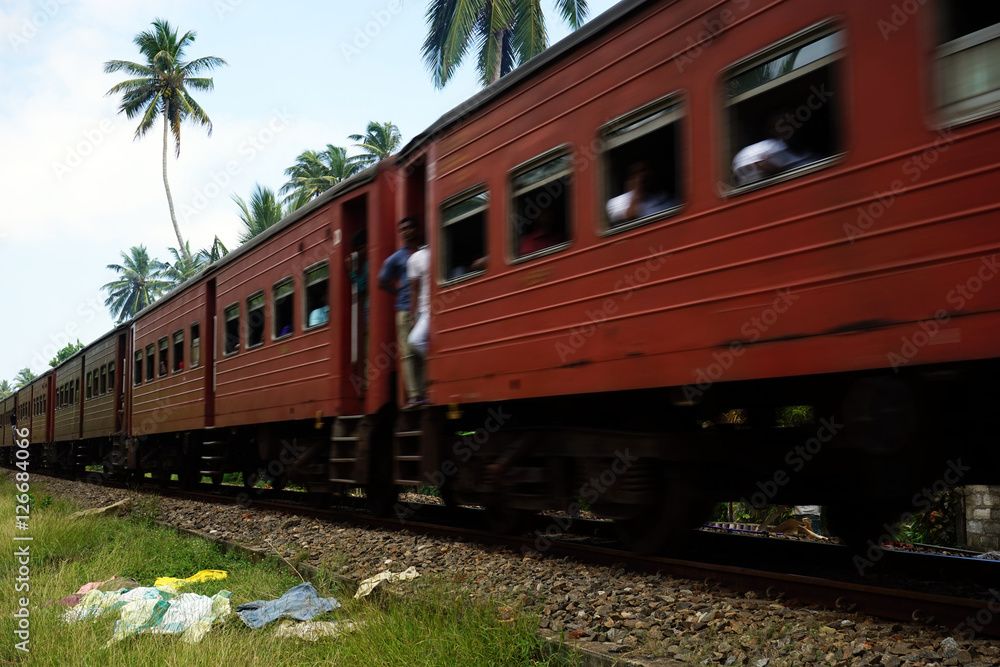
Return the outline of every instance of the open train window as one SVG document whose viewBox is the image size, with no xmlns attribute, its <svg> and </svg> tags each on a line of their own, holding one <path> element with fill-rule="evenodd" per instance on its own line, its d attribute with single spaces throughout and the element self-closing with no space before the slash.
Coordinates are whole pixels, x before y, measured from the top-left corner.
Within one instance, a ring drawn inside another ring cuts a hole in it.
<svg viewBox="0 0 1000 667">
<path fill-rule="evenodd" d="M 262 345 L 264 341 L 265 298 L 263 292 L 259 292 L 248 298 L 247 305 L 247 345 L 248 349 Z"/>
<path fill-rule="evenodd" d="M 842 95 L 837 69 L 844 50 L 845 33 L 826 24 L 800 33 L 734 66 L 725 77 L 725 114 L 728 132 L 728 150 L 724 164 L 729 166 L 728 181 L 737 188 L 770 182 L 824 165 L 841 150 L 842 142 L 838 113 Z"/>
<path fill-rule="evenodd" d="M 284 337 L 293 334 L 293 328 L 294 282 L 289 278 L 273 286 L 273 335 L 275 339 Z"/>
<path fill-rule="evenodd" d="M 184 365 L 183 359 L 184 359 L 183 331 L 178 331 L 173 334 L 172 340 L 173 342 L 173 372 L 179 372 L 183 371 Z"/>
<path fill-rule="evenodd" d="M 134 385 L 141 385 L 142 383 L 143 354 L 141 350 L 136 352 L 135 351 L 134 372 Z"/>
<path fill-rule="evenodd" d="M 88 371 L 86 375 L 86 399 L 89 400 L 93 397 L 92 390 L 92 372 Z"/>
<path fill-rule="evenodd" d="M 240 343 L 239 330 L 239 304 L 234 304 L 225 309 L 224 315 L 224 355 L 230 355 L 238 352 Z"/>
<path fill-rule="evenodd" d="M 941 0 L 939 7 L 938 45 L 936 50 L 938 102 L 942 119 L 948 122 L 961 122 L 973 120 L 1000 112 L 1000 4 L 993 2 L 973 2 L 954 0 Z"/>
<path fill-rule="evenodd" d="M 92 378 L 92 394 L 95 399 L 100 396 L 100 371 L 95 369 Z"/>
<path fill-rule="evenodd" d="M 329 317 L 328 284 L 329 268 L 325 263 L 319 266 L 305 270 L 305 302 L 306 328 L 327 324 Z"/>
<path fill-rule="evenodd" d="M 191 324 L 191 346 L 190 363 L 192 368 L 197 367 L 200 363 L 200 326 L 198 322 Z"/>
<path fill-rule="evenodd" d="M 100 384 L 100 394 L 103 395 L 107 393 L 108 386 L 108 382 L 107 378 L 108 370 L 106 365 L 102 365 L 101 369 Z"/>
<path fill-rule="evenodd" d="M 647 222 L 676 212 L 681 202 L 680 191 L 681 187 L 680 172 L 681 167 L 679 121 L 682 116 L 682 106 L 677 97 L 647 105 L 609 123 L 602 128 L 602 140 L 604 145 L 605 213 L 608 228 L 617 228 L 634 223 Z"/>
<path fill-rule="evenodd" d="M 511 201 L 513 256 L 519 258 L 560 248 L 570 240 L 569 227 L 569 187 L 572 174 L 570 155 L 557 148 L 557 155 L 550 152 L 514 170 L 511 177 Z"/>
<path fill-rule="evenodd" d="M 169 366 L 168 355 L 169 348 L 167 337 L 163 337 L 158 340 L 158 376 L 161 377 L 167 375 Z"/>
<path fill-rule="evenodd" d="M 75 382 L 75 387 L 73 393 L 73 403 L 78 404 L 80 400 L 80 380 L 78 377 Z"/>
<path fill-rule="evenodd" d="M 155 350 L 153 345 L 148 345 L 145 350 L 146 370 L 146 381 L 148 382 L 153 380 L 155 376 L 155 355 L 154 357 Z"/>
<path fill-rule="evenodd" d="M 444 280 L 451 280 L 465 277 L 484 271 L 486 259 L 486 213 L 489 202 L 489 194 L 484 191 L 462 193 L 442 203 L 442 266 Z"/>
<path fill-rule="evenodd" d="M 115 375 L 115 362 L 108 363 L 108 391 L 113 393 L 115 381 L 114 377 Z"/>
</svg>

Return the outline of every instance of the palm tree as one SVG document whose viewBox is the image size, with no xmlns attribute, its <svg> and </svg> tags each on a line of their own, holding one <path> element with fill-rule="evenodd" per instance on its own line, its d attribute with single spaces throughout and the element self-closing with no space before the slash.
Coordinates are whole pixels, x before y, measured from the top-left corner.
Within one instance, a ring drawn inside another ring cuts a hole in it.
<svg viewBox="0 0 1000 667">
<path fill-rule="evenodd" d="M 249 204 L 240 197 L 234 194 L 233 199 L 241 209 L 239 215 L 244 228 L 237 240 L 242 244 L 247 242 L 281 220 L 283 216 L 282 206 L 271 189 L 255 183 L 255 189 L 251 196 Z"/>
<path fill-rule="evenodd" d="M 130 248 L 129 253 L 121 252 L 123 264 L 108 264 L 108 268 L 121 275 L 118 279 L 104 285 L 101 289 L 106 291 L 110 294 L 105 303 L 119 323 L 129 319 L 152 302 L 171 286 L 170 282 L 161 278 L 166 267 L 163 263 L 149 257 L 146 248 L 141 246 Z"/>
<path fill-rule="evenodd" d="M 227 255 L 229 251 L 226 247 L 216 235 L 212 244 L 209 248 L 204 248 L 198 251 L 197 257 L 206 264 L 210 264 L 215 262 Z"/>
<path fill-rule="evenodd" d="M 291 178 L 279 189 L 279 194 L 285 195 L 284 201 L 286 205 L 292 205 L 292 211 L 343 180 L 360 171 L 360 166 L 347 156 L 345 148 L 329 144 L 322 152 L 310 150 L 305 151 L 297 157 L 295 165 L 286 169 L 285 174 Z"/>
<path fill-rule="evenodd" d="M 338 183 L 352 176 L 360 170 L 358 166 L 347 155 L 345 148 L 328 144 L 326 148 L 320 155 L 320 157 L 327 169 L 328 174 L 336 179 Z"/>
<path fill-rule="evenodd" d="M 108 91 L 108 95 L 123 94 L 119 112 L 124 112 L 129 119 L 139 116 L 141 120 L 135 132 L 135 139 L 142 138 L 153 126 L 158 116 L 163 118 L 163 178 L 171 219 L 180 249 L 185 253 L 185 259 L 191 260 L 177 222 L 172 197 L 167 177 L 167 158 L 168 132 L 174 135 L 175 155 L 179 157 L 181 123 L 186 120 L 205 126 L 211 137 L 212 124 L 208 116 L 188 92 L 188 88 L 201 91 L 211 91 L 214 87 L 213 79 L 195 76 L 225 64 L 224 60 L 213 56 L 198 58 L 189 62 L 184 60 L 185 50 L 196 38 L 195 31 L 189 31 L 179 38 L 177 32 L 165 20 L 157 19 L 152 22 L 153 29 L 139 33 L 133 40 L 146 60 L 145 64 L 119 60 L 105 62 L 104 70 L 107 74 L 122 71 L 135 77 L 117 84 Z"/>
<path fill-rule="evenodd" d="M 366 168 L 388 157 L 399 149 L 402 143 L 402 138 L 397 126 L 390 122 L 382 123 L 372 121 L 368 123 L 364 136 L 360 134 L 349 135 L 350 140 L 357 142 L 353 145 L 361 149 L 362 155 L 353 156 L 350 160 L 359 170 Z"/>
<path fill-rule="evenodd" d="M 478 70 L 483 86 L 493 83 L 516 67 L 545 50 L 549 44 L 540 0 L 431 0 L 426 15 L 429 30 L 423 46 L 424 60 L 431 72 L 436 87 L 443 88 L 462 61 L 471 44 L 478 44 Z M 588 13 L 587 0 L 556 0 L 555 4 L 563 19 L 574 31 L 582 25 Z"/>
<path fill-rule="evenodd" d="M 9 381 L 3 379 L 0 383 L 0 399 L 3 399 L 7 397 L 13 392 L 13 388 Z"/>
<path fill-rule="evenodd" d="M 200 252 L 192 255 L 188 241 L 184 253 L 175 248 L 167 248 L 173 260 L 163 265 L 162 276 L 169 284 L 170 288 L 176 287 L 201 271 L 208 264 Z"/>
<path fill-rule="evenodd" d="M 312 150 L 307 150 L 298 156 L 294 165 L 285 169 L 285 173 L 290 179 L 280 188 L 279 193 L 285 195 L 287 199 L 291 198 L 308 201 L 314 198 L 337 183 L 337 179 L 332 175 L 320 154 Z"/>
<path fill-rule="evenodd" d="M 26 386 L 36 378 L 35 374 L 31 371 L 29 367 L 24 367 L 18 372 L 14 380 L 14 388 L 19 389 Z"/>
</svg>

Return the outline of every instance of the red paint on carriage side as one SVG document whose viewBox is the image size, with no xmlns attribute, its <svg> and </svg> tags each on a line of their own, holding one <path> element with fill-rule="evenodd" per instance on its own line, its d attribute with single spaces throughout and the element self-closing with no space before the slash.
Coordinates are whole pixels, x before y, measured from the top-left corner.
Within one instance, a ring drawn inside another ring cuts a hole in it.
<svg viewBox="0 0 1000 667">
<path fill-rule="evenodd" d="M 211 369 L 206 367 L 206 347 L 211 345 L 211 323 L 207 306 L 207 278 L 199 277 L 170 295 L 154 308 L 142 312 L 135 318 L 133 331 L 129 332 L 128 354 L 124 354 L 127 368 L 124 374 L 130 408 L 129 434 L 139 436 L 201 429 L 206 426 L 206 388 Z M 199 329 L 199 364 L 192 366 L 192 328 L 195 324 Z M 142 352 L 142 383 L 135 383 L 136 352 Z M 146 352 L 151 345 L 153 350 L 154 362 L 152 378 L 148 377 Z M 160 344 L 166 338 L 165 370 L 160 368 Z M 173 337 L 178 333 L 182 335 L 181 358 L 177 356 Z M 108 354 L 114 346 L 115 340 L 108 340 Z"/>
<path fill-rule="evenodd" d="M 31 430 L 31 435 L 30 439 L 32 444 L 42 444 L 51 442 L 52 426 L 52 406 L 54 402 L 51 390 L 51 384 L 53 373 L 50 369 L 32 381 L 23 389 L 18 392 L 18 401 L 27 400 L 28 425 Z M 19 429 L 23 426 L 22 422 L 19 418 L 18 425 Z"/>
<path fill-rule="evenodd" d="M 119 360 L 118 335 L 127 329 L 119 328 L 103 336 L 85 348 L 83 356 L 80 397 L 82 404 L 82 412 L 80 430 L 82 439 L 109 438 L 122 430 L 118 428 L 120 420 L 115 411 L 124 410 L 124 404 L 120 396 L 124 371 Z M 109 367 L 114 364 L 114 381 L 109 381 Z M 102 369 L 105 378 L 102 392 Z M 66 439 L 75 440 L 75 436 Z"/>
<path fill-rule="evenodd" d="M 13 447 L 15 439 L 10 425 L 9 418 L 11 411 L 16 409 L 16 393 L 13 393 L 0 401 L 0 415 L 2 415 L 2 427 L 0 435 L 0 447 Z"/>
<path fill-rule="evenodd" d="M 340 252 L 345 242 L 341 226 L 343 201 L 338 199 L 317 208 L 294 224 L 286 227 L 220 269 L 216 275 L 217 294 L 215 307 L 218 322 L 214 346 L 217 351 L 215 405 L 216 425 L 221 427 L 309 419 L 332 416 L 343 410 L 346 402 L 356 411 L 357 397 L 345 394 L 343 387 L 345 372 L 342 355 L 334 352 L 334 337 L 350 316 L 342 299 L 331 300 L 328 322 L 309 328 L 306 307 L 306 270 L 324 266 L 328 267 L 328 295 L 341 294 L 345 260 Z M 264 297 L 262 342 L 249 348 L 248 299 L 259 293 Z M 290 332 L 282 334 L 282 317 L 276 308 L 275 289 L 278 284 L 292 284 Z M 238 349 L 226 353 L 227 308 L 239 308 Z M 352 191 L 347 199 L 351 201 L 366 197 L 369 188 L 363 187 Z"/>
<path fill-rule="evenodd" d="M 56 401 L 54 407 L 54 421 L 55 427 L 53 441 L 62 442 L 78 440 L 81 436 L 81 405 L 86 395 L 83 371 L 85 357 L 81 354 L 77 354 L 72 358 L 59 365 L 55 370 Z"/>
<path fill-rule="evenodd" d="M 886 41 L 877 29 L 878 20 L 891 13 L 891 1 L 874 2 L 771 2 L 753 6 L 729 23 L 682 69 L 676 63 L 711 10 L 695 2 L 652 3 L 552 62 L 461 121 L 436 142 L 435 176 L 429 184 L 431 251 L 441 254 L 441 201 L 481 183 L 491 193 L 487 217 L 489 266 L 482 276 L 450 285 L 434 284 L 429 393 L 435 403 L 484 401 L 692 384 L 737 342 L 741 351 L 715 380 L 723 381 L 892 367 L 893 354 L 942 309 L 950 320 L 907 363 L 945 362 L 1000 357 L 1000 340 L 993 335 L 1000 306 L 1000 280 L 984 279 L 972 299 L 954 292 L 994 264 L 1000 249 L 1000 208 L 994 188 L 1000 167 L 1000 122 L 995 117 L 942 133 L 928 123 L 934 108 L 928 92 L 933 76 L 932 11 L 922 12 Z M 721 142 L 727 131 L 722 102 L 726 72 L 737 62 L 823 21 L 844 32 L 845 46 L 836 66 L 835 123 L 842 136 L 841 156 L 822 168 L 752 191 L 727 195 L 728 154 Z M 679 123 L 684 207 L 677 215 L 613 234 L 603 234 L 603 158 L 589 159 L 588 150 L 606 122 L 674 93 L 685 110 Z M 572 239 L 567 249 L 519 263 L 510 262 L 510 170 L 544 152 L 566 144 L 575 163 L 568 204 Z M 873 220 L 858 236 L 849 232 L 867 213 Z"/>
</svg>

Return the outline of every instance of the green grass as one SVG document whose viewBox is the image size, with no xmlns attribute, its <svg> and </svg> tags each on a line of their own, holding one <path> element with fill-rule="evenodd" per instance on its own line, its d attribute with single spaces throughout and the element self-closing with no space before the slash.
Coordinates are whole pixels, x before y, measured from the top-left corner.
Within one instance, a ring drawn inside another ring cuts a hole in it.
<svg viewBox="0 0 1000 667">
<path fill-rule="evenodd" d="M 151 525 L 158 499 L 145 495 L 137 505 L 139 510 L 133 518 L 86 517 L 68 520 L 75 507 L 57 496 L 44 508 L 33 504 L 29 532 L 14 531 L 14 486 L 0 480 L 0 540 L 5 544 L 0 561 L 0 664 L 65 665 L 242 665 L 255 663 L 269 665 L 558 665 L 578 663 L 570 654 L 549 654 L 535 634 L 535 619 L 512 612 L 501 600 L 458 597 L 444 580 L 426 576 L 399 586 L 400 595 L 375 596 L 374 600 L 355 601 L 340 579 L 325 573 L 311 580 L 323 596 L 334 595 L 344 606 L 316 620 L 352 620 L 361 624 L 358 630 L 339 638 L 311 642 L 273 637 L 277 623 L 260 630 L 249 630 L 234 615 L 216 625 L 200 644 L 182 644 L 179 636 L 139 635 L 104 649 L 119 613 L 67 625 L 60 619 L 63 609 L 56 605 L 42 606 L 42 602 L 71 595 L 81 584 L 117 575 L 131 577 L 148 586 L 159 576 L 187 577 L 202 569 L 227 569 L 228 579 L 190 585 L 182 590 L 210 596 L 222 589 L 232 590 L 232 609 L 247 601 L 276 598 L 301 580 L 275 560 L 253 563 L 236 552 L 224 553 L 210 542 L 178 536 L 174 531 Z M 12 555 L 15 535 L 31 535 L 30 655 L 16 650 L 13 613 L 22 594 L 14 592 L 17 564 Z M 324 560 L 341 564 L 349 560 L 344 554 L 324 554 Z M 46 494 L 41 485 L 32 484 L 33 496 L 43 498 Z"/>
</svg>

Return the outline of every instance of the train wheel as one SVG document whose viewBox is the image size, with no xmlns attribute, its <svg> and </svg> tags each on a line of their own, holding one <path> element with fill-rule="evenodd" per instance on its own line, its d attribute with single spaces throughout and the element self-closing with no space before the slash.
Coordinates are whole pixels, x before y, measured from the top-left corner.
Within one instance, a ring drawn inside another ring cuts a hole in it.
<svg viewBox="0 0 1000 667">
<path fill-rule="evenodd" d="M 688 541 L 692 529 L 698 526 L 703 519 L 708 504 L 699 499 L 698 486 L 693 473 L 664 468 L 656 477 L 663 482 L 653 489 L 653 501 L 639 511 L 637 516 L 625 519 L 615 519 L 614 523 L 617 537 L 628 550 L 641 555 L 650 555 L 681 547 Z"/>
</svg>

